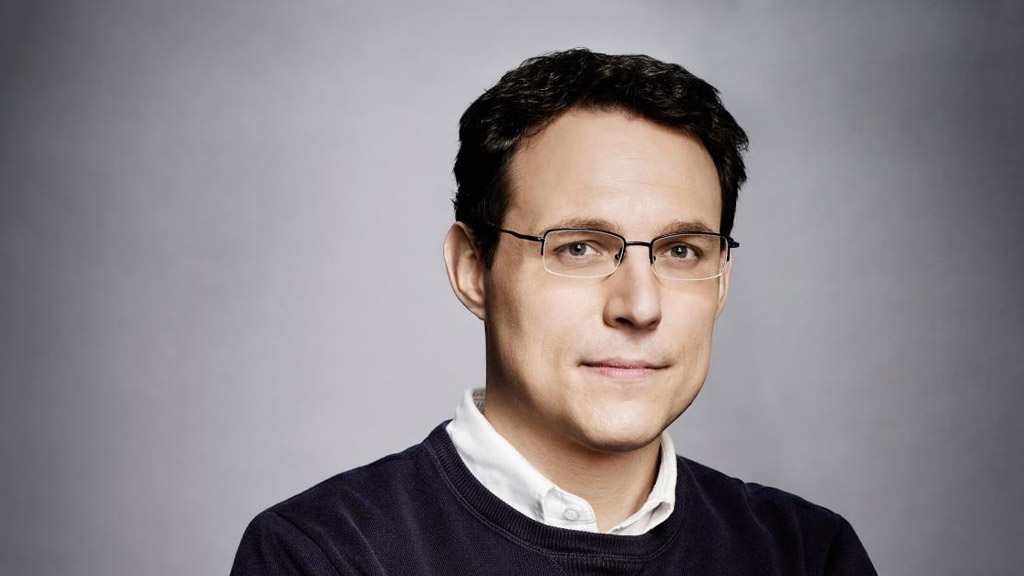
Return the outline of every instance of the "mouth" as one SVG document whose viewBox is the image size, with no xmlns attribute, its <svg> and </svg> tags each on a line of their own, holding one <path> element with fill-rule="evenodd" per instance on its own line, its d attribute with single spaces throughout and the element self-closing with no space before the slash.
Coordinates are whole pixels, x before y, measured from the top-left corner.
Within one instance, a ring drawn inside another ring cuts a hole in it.
<svg viewBox="0 0 1024 576">
<path fill-rule="evenodd" d="M 630 382 L 641 381 L 665 367 L 665 366 L 641 360 L 631 360 L 616 358 L 584 362 L 580 365 L 587 371 L 611 380 Z"/>
</svg>

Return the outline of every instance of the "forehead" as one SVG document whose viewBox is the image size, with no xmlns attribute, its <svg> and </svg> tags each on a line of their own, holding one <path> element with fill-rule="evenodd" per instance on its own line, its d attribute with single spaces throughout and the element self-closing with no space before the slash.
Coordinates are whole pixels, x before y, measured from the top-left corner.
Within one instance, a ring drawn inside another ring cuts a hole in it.
<svg viewBox="0 0 1024 576">
<path fill-rule="evenodd" d="M 656 234 L 674 222 L 693 222 L 715 231 L 720 230 L 721 192 L 714 163 L 699 139 L 687 132 L 662 126 L 645 119 L 616 111 L 571 110 L 520 145 L 509 167 L 510 202 L 504 221 L 509 226 L 520 226 L 535 232 L 573 222 L 592 220 L 608 222 L 618 232 L 626 234 Z"/>
</svg>

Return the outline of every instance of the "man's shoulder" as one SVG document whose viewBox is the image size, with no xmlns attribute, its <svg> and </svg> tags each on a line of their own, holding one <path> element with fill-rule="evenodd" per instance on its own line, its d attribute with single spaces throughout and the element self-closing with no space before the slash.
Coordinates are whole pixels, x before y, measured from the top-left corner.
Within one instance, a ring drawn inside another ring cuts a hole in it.
<svg viewBox="0 0 1024 576">
<path fill-rule="evenodd" d="M 842 516 L 828 508 L 810 501 L 796 494 L 774 487 L 743 480 L 682 456 L 678 456 L 680 473 L 689 473 L 696 494 L 683 496 L 694 506 L 701 506 L 709 513 L 720 518 L 752 521 L 770 530 L 820 530 L 837 531 L 845 528 L 848 524 Z"/>
<path fill-rule="evenodd" d="M 341 516 L 349 517 L 362 514 L 373 514 L 381 502 L 393 501 L 391 495 L 397 492 L 408 493 L 423 470 L 424 461 L 430 457 L 425 454 L 426 448 L 422 442 L 399 452 L 390 454 L 370 463 L 336 474 L 270 507 L 263 512 L 281 516 L 293 522 Z"/>
<path fill-rule="evenodd" d="M 282 574 L 286 571 L 266 571 L 267 566 L 289 566 L 288 573 L 329 574 L 364 571 L 363 561 L 373 556 L 368 543 L 379 538 L 386 530 L 395 528 L 396 520 L 407 516 L 411 501 L 424 501 L 422 479 L 429 471 L 427 448 L 421 443 L 362 466 L 335 475 L 262 511 L 247 526 L 237 553 L 232 574 Z"/>
<path fill-rule="evenodd" d="M 722 550 L 738 545 L 738 549 L 726 552 L 737 555 L 762 553 L 764 561 L 774 564 L 780 573 L 832 574 L 837 575 L 876 575 L 875 570 L 855 531 L 846 519 L 829 509 L 790 492 L 756 483 L 744 481 L 680 456 L 677 461 L 679 465 L 679 497 L 683 499 L 683 512 L 691 515 L 704 534 L 703 539 L 715 541 L 715 547 Z"/>
</svg>

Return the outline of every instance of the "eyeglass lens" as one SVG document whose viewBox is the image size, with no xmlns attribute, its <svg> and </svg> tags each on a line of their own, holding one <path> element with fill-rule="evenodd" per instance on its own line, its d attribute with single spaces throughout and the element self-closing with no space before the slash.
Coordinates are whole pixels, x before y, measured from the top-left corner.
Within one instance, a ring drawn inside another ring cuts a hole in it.
<svg viewBox="0 0 1024 576">
<path fill-rule="evenodd" d="M 625 245 L 622 239 L 609 233 L 590 230 L 554 230 L 546 234 L 542 261 L 546 270 L 557 275 L 586 278 L 606 276 L 614 272 L 619 264 L 619 255 L 623 253 Z M 723 238 L 713 235 L 693 233 L 689 234 L 677 234 L 659 239 L 653 246 L 654 270 L 659 277 L 682 280 L 696 280 L 714 278 L 722 272 L 726 259 L 726 244 Z"/>
</svg>

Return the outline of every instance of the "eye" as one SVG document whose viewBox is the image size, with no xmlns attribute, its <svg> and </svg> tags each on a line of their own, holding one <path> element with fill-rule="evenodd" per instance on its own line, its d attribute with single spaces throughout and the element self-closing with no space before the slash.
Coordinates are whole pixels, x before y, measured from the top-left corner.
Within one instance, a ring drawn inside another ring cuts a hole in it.
<svg viewBox="0 0 1024 576">
<path fill-rule="evenodd" d="M 553 269 L 566 275 L 579 274 L 588 275 L 594 271 L 597 276 L 607 268 L 614 270 L 616 264 L 614 256 L 620 252 L 622 247 L 620 238 L 605 232 L 594 230 L 565 229 L 551 231 L 546 235 L 545 264 L 549 271 Z"/>
<path fill-rule="evenodd" d="M 589 243 L 578 241 L 563 245 L 557 248 L 556 251 L 575 257 L 582 257 L 592 255 L 594 255 L 595 250 Z"/>
<path fill-rule="evenodd" d="M 696 259 L 699 255 L 699 251 L 690 245 L 681 243 L 677 243 L 668 247 L 667 256 L 672 259 L 682 260 L 691 259 Z"/>
</svg>

